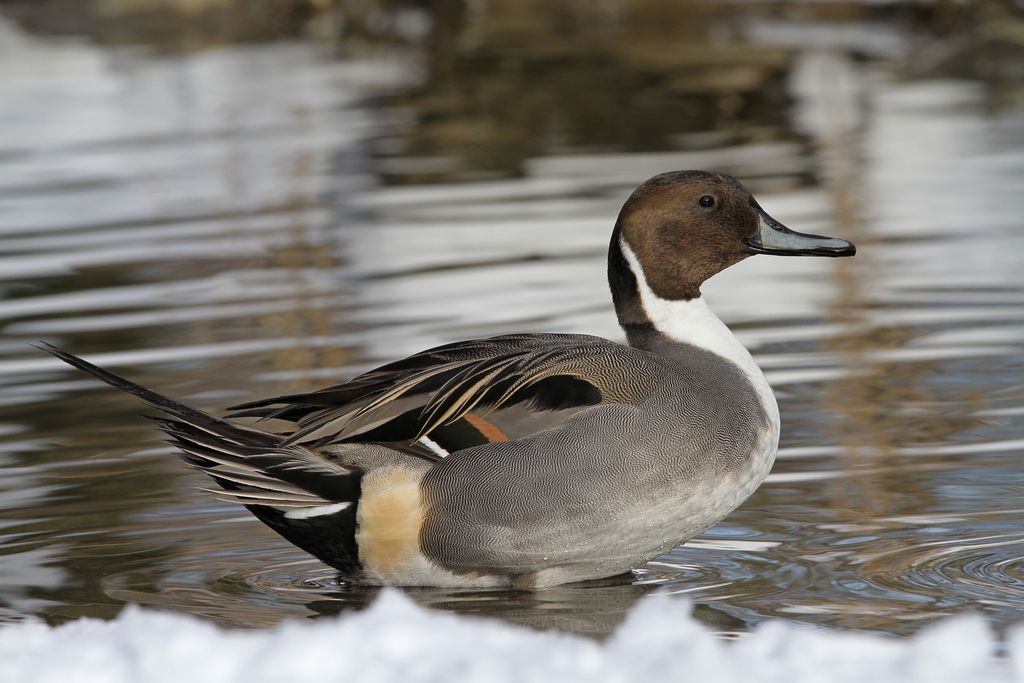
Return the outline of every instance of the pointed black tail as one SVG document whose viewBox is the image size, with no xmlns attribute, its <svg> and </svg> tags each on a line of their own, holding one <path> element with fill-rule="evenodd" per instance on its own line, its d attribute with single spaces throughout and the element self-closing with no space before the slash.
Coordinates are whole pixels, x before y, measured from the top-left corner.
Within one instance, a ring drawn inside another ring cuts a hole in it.
<svg viewBox="0 0 1024 683">
<path fill-rule="evenodd" d="M 284 436 L 231 423 L 164 396 L 49 344 L 41 343 L 36 347 L 112 386 L 134 395 L 174 419 L 155 418 L 157 425 L 180 451 L 181 456 L 188 464 L 213 478 L 224 490 L 208 492 L 218 499 L 243 505 L 259 519 L 292 543 L 348 575 L 358 570 L 358 551 L 355 541 L 356 514 L 361 488 L 361 470 L 347 467 L 301 447 L 283 446 Z"/>
<path fill-rule="evenodd" d="M 181 421 L 209 433 L 239 441 L 253 446 L 274 447 L 279 445 L 280 439 L 268 433 L 244 428 L 221 419 L 164 396 L 45 342 L 40 342 L 36 347 L 51 354 L 68 364 L 92 375 L 110 385 L 136 396 L 152 406 Z"/>
</svg>

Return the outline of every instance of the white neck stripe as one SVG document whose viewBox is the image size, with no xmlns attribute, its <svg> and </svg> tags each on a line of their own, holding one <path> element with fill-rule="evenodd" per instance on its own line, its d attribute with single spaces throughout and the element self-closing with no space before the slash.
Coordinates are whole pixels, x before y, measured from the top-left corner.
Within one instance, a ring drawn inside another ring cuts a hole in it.
<svg viewBox="0 0 1024 683">
<path fill-rule="evenodd" d="M 624 239 L 620 238 L 620 248 L 637 282 L 637 287 L 643 309 L 655 329 L 673 341 L 692 345 L 713 353 L 737 365 L 753 385 L 770 417 L 777 423 L 778 419 L 778 408 L 773 394 L 762 372 L 750 354 L 729 329 L 711 310 L 702 295 L 695 299 L 675 300 L 663 299 L 655 294 L 648 284 L 638 258 Z"/>
</svg>

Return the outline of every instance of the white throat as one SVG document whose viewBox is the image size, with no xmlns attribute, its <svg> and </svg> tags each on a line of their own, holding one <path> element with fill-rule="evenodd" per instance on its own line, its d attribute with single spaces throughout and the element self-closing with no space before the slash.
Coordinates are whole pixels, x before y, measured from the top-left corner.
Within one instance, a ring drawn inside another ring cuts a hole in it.
<svg viewBox="0 0 1024 683">
<path fill-rule="evenodd" d="M 702 296 L 688 300 L 666 300 L 654 293 L 647 282 L 640 262 L 625 240 L 620 238 L 620 247 L 635 278 L 643 309 L 655 328 L 673 341 L 692 345 L 713 353 L 737 365 L 754 387 L 772 423 L 777 428 L 780 421 L 776 399 L 763 373 L 750 354 L 729 329 L 711 310 Z"/>
</svg>

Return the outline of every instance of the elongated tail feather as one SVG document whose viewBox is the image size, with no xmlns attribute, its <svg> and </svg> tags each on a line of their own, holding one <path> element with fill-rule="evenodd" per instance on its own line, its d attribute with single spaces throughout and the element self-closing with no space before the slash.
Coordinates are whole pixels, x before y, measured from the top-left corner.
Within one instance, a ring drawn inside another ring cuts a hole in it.
<svg viewBox="0 0 1024 683">
<path fill-rule="evenodd" d="M 51 354 L 68 364 L 86 372 L 108 384 L 136 396 L 151 405 L 180 420 L 185 423 L 202 430 L 236 442 L 275 447 L 280 442 L 274 436 L 265 432 L 243 428 L 174 400 L 157 393 L 52 345 L 43 342 L 35 346 Z"/>
</svg>

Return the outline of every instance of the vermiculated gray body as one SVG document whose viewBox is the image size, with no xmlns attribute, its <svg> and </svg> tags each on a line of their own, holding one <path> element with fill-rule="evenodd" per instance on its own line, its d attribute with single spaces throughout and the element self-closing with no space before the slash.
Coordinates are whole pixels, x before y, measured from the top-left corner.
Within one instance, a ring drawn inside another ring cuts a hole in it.
<svg viewBox="0 0 1024 683">
<path fill-rule="evenodd" d="M 558 427 L 521 440 L 478 446 L 437 464 L 422 480 L 427 507 L 422 539 L 426 555 L 455 573 L 480 570 L 511 576 L 538 574 L 537 583 L 545 584 L 618 574 L 636 566 L 638 558 L 649 559 L 713 525 L 749 494 L 753 478 L 770 467 L 770 457 L 759 445 L 770 425 L 753 389 L 735 366 L 713 354 L 693 347 L 669 358 L 609 343 L 607 355 L 615 361 L 605 380 L 621 388 L 624 402 L 585 408 Z"/>
</svg>

